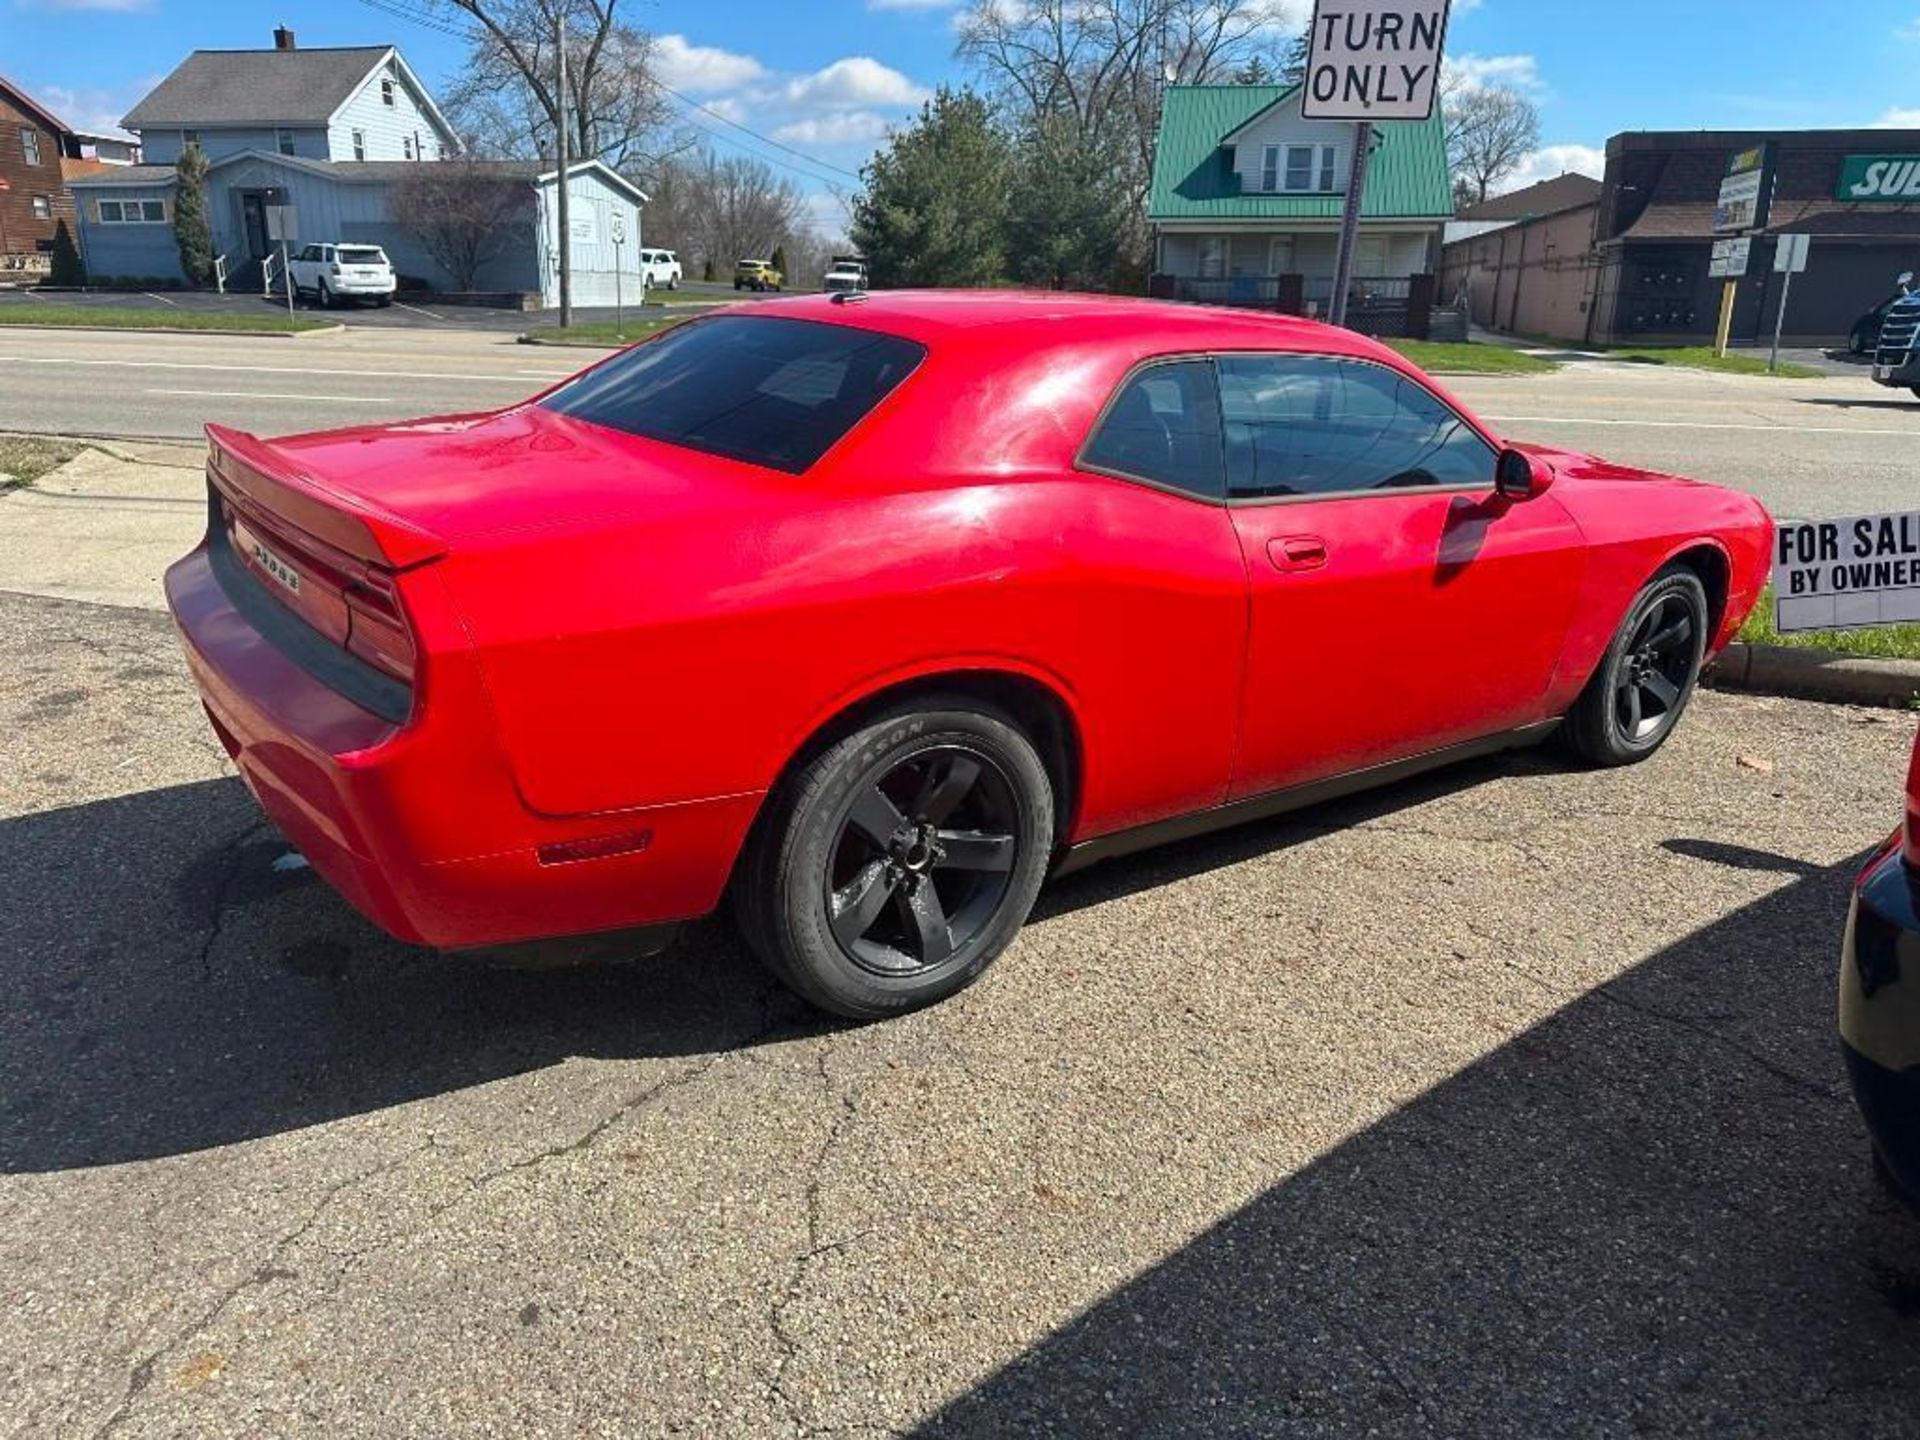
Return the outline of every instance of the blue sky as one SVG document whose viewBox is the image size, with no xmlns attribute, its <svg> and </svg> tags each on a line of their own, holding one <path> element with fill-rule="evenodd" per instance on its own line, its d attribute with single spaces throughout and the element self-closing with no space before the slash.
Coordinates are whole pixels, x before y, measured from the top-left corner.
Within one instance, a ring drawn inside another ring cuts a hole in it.
<svg viewBox="0 0 1920 1440">
<path fill-rule="evenodd" d="M 1535 96 L 1543 118 L 1543 149 L 1522 179 L 1596 166 L 1607 135 L 1632 128 L 1787 128 L 1920 122 L 1920 0 L 1853 0 L 1816 6 L 1788 0 L 1456 0 L 1448 58 L 1472 73 L 1506 78 Z M 833 229 L 841 211 L 833 198 L 888 126 L 910 115 L 933 85 L 965 78 L 953 55 L 953 5 L 946 0 L 627 0 L 634 20 L 657 35 L 663 78 L 685 96 L 810 158 L 773 148 L 703 113 L 683 112 L 727 148 L 761 155 L 818 197 L 815 212 Z M 190 49 L 265 46 L 276 20 L 293 25 L 303 45 L 396 43 L 431 87 L 440 85 L 460 64 L 461 42 L 358 0 L 263 4 L 258 0 L 0 0 L 0 67 L 79 126 L 111 124 Z M 1311 7 L 1306 0 L 1264 0 L 1297 16 Z"/>
</svg>

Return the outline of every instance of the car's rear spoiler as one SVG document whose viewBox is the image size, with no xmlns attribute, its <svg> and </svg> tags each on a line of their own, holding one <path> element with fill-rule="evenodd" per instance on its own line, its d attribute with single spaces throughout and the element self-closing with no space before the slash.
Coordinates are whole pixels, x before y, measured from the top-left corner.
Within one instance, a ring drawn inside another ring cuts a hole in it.
<svg viewBox="0 0 1920 1440">
<path fill-rule="evenodd" d="M 208 424 L 209 466 L 216 483 L 239 494 L 302 531 L 358 559 L 397 571 L 417 566 L 446 553 L 446 542 L 420 527 L 300 469 L 286 454 L 258 437 L 217 424 Z"/>
</svg>

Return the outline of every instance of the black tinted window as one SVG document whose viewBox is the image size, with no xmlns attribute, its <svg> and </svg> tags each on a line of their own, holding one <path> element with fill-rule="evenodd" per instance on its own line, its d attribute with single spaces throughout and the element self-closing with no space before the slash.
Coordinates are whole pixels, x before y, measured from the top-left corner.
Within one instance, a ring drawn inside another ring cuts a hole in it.
<svg viewBox="0 0 1920 1440">
<path fill-rule="evenodd" d="M 1492 485 L 1496 454 L 1459 416 L 1419 384 L 1382 365 L 1325 357 L 1290 355 L 1250 356 L 1222 357 L 1219 378 L 1230 491 L 1236 497 L 1277 497 L 1400 488 Z"/>
<path fill-rule="evenodd" d="M 620 355 L 550 395 L 542 404 L 560 413 L 642 436 L 794 473 L 805 471 L 917 365 L 925 353 L 920 345 L 894 336 L 819 322 L 733 316 L 693 322 Z"/>
<path fill-rule="evenodd" d="M 1150 366 L 1125 382 L 1099 423 L 1084 452 L 1084 463 L 1096 468 L 1162 484 L 1208 499 L 1220 499 L 1225 492 L 1219 428 L 1219 413 L 1211 362 L 1183 361 Z"/>
</svg>

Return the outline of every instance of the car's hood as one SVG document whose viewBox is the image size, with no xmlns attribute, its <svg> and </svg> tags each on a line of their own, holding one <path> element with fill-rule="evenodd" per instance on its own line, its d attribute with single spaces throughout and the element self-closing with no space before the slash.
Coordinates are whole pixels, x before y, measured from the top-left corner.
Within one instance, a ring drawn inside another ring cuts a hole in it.
<svg viewBox="0 0 1920 1440">
<path fill-rule="evenodd" d="M 1696 487 L 1700 482 L 1662 472 L 1612 462 L 1586 453 L 1539 443 L 1509 440 L 1508 444 L 1526 453 L 1543 459 L 1553 468 L 1556 478 L 1577 481 L 1641 481 Z"/>
<path fill-rule="evenodd" d="M 749 500 L 752 493 L 788 478 L 760 468 L 578 421 L 531 403 L 494 413 L 449 416 L 295 436 L 270 443 L 280 462 L 339 496 L 357 499 L 452 543 L 489 535 L 615 522 L 624 516 L 657 516 Z"/>
</svg>

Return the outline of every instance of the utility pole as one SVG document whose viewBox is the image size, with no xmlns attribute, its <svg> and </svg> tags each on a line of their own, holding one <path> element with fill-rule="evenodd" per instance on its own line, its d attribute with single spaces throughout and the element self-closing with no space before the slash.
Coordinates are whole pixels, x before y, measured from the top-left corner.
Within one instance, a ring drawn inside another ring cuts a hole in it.
<svg viewBox="0 0 1920 1440">
<path fill-rule="evenodd" d="M 555 16 L 556 45 L 558 58 L 557 127 L 558 178 L 557 213 L 559 268 L 560 326 L 564 328 L 572 325 L 571 243 L 569 193 L 570 181 L 570 139 L 569 135 L 566 16 L 563 7 Z"/>
</svg>

